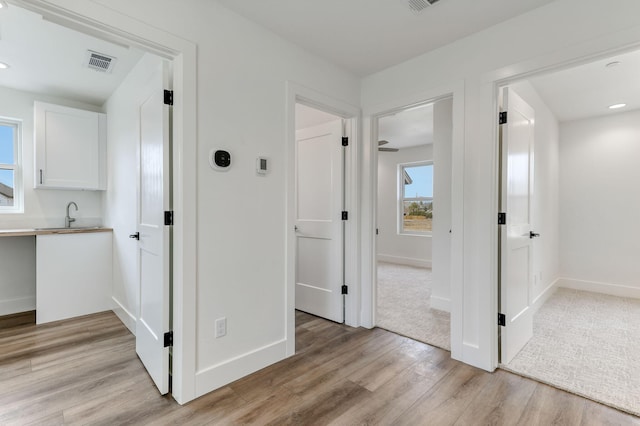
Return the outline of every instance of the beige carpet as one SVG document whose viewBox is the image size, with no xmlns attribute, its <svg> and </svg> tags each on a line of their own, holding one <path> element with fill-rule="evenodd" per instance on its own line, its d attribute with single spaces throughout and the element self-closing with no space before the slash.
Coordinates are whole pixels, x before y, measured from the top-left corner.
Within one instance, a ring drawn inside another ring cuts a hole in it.
<svg viewBox="0 0 640 426">
<path fill-rule="evenodd" d="M 420 268 L 383 262 L 378 262 L 377 308 L 377 326 L 385 329 L 425 343 L 445 349 L 450 351 L 450 313 L 430 308 L 430 303 L 432 276 L 431 269 Z"/>
<path fill-rule="evenodd" d="M 640 300 L 623 298 L 588 292 L 559 288 L 534 316 L 534 336 L 518 355 L 504 368 L 571 392 L 640 416 Z"/>
</svg>

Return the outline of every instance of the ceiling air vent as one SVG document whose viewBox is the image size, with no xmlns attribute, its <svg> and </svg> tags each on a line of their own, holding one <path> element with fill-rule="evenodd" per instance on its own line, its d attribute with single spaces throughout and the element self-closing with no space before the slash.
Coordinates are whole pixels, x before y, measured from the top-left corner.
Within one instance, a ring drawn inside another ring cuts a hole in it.
<svg viewBox="0 0 640 426">
<path fill-rule="evenodd" d="M 422 12 L 425 8 L 438 2 L 440 0 L 407 0 L 409 7 L 414 13 L 418 13 Z"/>
<path fill-rule="evenodd" d="M 116 58 L 89 50 L 87 52 L 87 68 L 100 72 L 110 73 L 111 72 L 116 61 Z"/>
</svg>

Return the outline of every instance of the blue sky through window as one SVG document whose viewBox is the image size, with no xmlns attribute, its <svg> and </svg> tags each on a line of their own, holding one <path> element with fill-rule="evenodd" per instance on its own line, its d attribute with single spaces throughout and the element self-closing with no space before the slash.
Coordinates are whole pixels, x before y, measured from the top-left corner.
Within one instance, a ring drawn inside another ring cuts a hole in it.
<svg viewBox="0 0 640 426">
<path fill-rule="evenodd" d="M 0 125 L 0 164 L 14 164 L 14 128 L 10 126 L 6 126 Z M 11 187 L 14 187 L 14 180 L 13 171 L 9 170 L 2 170 L 0 173 L 0 182 Z"/>
<path fill-rule="evenodd" d="M 414 166 L 405 166 L 405 170 L 412 180 L 411 184 L 405 184 L 404 194 L 405 198 L 424 197 L 433 197 L 433 164 L 428 165 Z"/>
</svg>

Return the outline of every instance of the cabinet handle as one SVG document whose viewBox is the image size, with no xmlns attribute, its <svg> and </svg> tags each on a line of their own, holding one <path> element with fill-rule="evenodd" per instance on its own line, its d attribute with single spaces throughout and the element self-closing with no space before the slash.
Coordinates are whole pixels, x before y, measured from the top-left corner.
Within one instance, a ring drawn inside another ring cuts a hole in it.
<svg viewBox="0 0 640 426">
<path fill-rule="evenodd" d="M 43 170 L 41 169 L 39 169 L 40 184 L 43 184 Z"/>
</svg>

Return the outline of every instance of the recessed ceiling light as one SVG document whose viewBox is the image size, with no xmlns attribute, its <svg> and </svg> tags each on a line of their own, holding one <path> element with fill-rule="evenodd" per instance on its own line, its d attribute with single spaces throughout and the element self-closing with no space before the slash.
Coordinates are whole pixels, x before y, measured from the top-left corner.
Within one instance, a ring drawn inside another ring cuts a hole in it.
<svg viewBox="0 0 640 426">
<path fill-rule="evenodd" d="M 625 107 L 627 105 L 624 103 L 620 103 L 618 104 L 614 104 L 609 106 L 608 108 L 611 109 L 617 109 Z"/>
<path fill-rule="evenodd" d="M 606 64 L 605 67 L 609 68 L 617 66 L 621 64 L 621 62 L 619 61 L 614 61 Z"/>
<path fill-rule="evenodd" d="M 0 0 L 0 9 L 4 9 L 8 8 L 8 5 L 6 1 L 4 0 Z"/>
<path fill-rule="evenodd" d="M 9 68 L 9 65 L 5 63 L 1 62 L 0 63 L 0 69 L 5 69 Z"/>
</svg>

